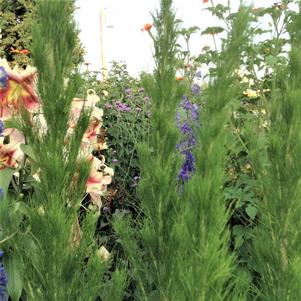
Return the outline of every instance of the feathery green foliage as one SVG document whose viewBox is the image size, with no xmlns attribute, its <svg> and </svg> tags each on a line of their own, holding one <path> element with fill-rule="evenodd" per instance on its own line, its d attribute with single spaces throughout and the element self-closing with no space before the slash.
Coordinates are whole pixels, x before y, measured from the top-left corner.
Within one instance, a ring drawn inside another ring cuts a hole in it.
<svg viewBox="0 0 301 301">
<path fill-rule="evenodd" d="M 274 68 L 271 96 L 267 105 L 268 120 L 269 124 L 266 132 L 260 135 L 265 138 L 265 146 L 259 144 L 260 140 L 254 136 L 258 129 L 249 127 L 248 140 L 257 177 L 257 187 L 263 199 L 259 203 L 259 223 L 254 232 L 252 254 L 259 277 L 258 281 L 259 285 L 257 292 L 260 300 L 266 301 L 271 300 L 280 301 L 299 300 L 301 295 L 301 245 L 300 241 L 301 213 L 301 206 L 300 202 L 301 194 L 300 186 L 301 172 L 299 165 L 301 153 L 301 128 L 300 124 L 301 108 L 300 102 L 301 86 L 301 63 L 300 58 L 301 36 L 301 5 L 299 0 L 298 13 L 292 13 L 286 26 L 290 37 L 289 65 Z"/>
<path fill-rule="evenodd" d="M 20 275 L 23 282 L 23 287 L 28 300 L 47 300 L 51 301 L 72 300 L 94 301 L 100 296 L 105 300 L 121 300 L 125 282 L 122 270 L 117 270 L 112 276 L 112 282 L 103 278 L 107 272 L 109 263 L 100 257 L 94 234 L 99 213 L 87 210 L 79 219 L 79 210 L 81 206 L 81 201 L 90 168 L 87 159 L 78 159 L 80 143 L 89 121 L 89 112 L 83 109 L 76 127 L 70 139 L 66 143 L 66 136 L 72 100 L 78 89 L 79 77 L 72 67 L 72 58 L 76 43 L 76 33 L 75 26 L 72 16 L 72 9 L 67 1 L 52 1 L 45 0 L 37 2 L 37 12 L 40 21 L 34 25 L 32 50 L 34 63 L 38 71 L 38 91 L 41 102 L 41 107 L 46 123 L 46 127 L 38 129 L 31 127 L 27 114 L 23 113 L 22 130 L 34 154 L 34 165 L 39 168 L 40 181 L 35 186 L 35 190 L 29 203 L 19 206 L 23 219 L 16 213 L 19 209 L 12 206 L 9 214 L 13 220 L 16 215 L 15 223 L 18 229 L 14 237 L 5 244 L 3 249 L 10 250 L 12 258 L 18 258 Z M 113 290 L 114 285 L 114 294 L 104 296 L 104 291 Z"/>
<path fill-rule="evenodd" d="M 145 215 L 142 228 L 138 237 L 142 242 L 143 252 L 133 243 L 136 234 L 128 233 L 129 224 L 116 223 L 116 228 L 122 239 L 137 279 L 137 283 L 140 290 L 138 300 L 245 300 L 248 282 L 244 274 L 239 274 L 240 280 L 233 273 L 240 273 L 235 269 L 234 258 L 229 252 L 229 234 L 226 226 L 229 217 L 222 191 L 225 176 L 227 133 L 226 126 L 230 119 L 233 101 L 240 91 L 233 75 L 236 68 L 239 68 L 241 53 L 245 42 L 249 19 L 248 10 L 242 6 L 233 22 L 233 28 L 225 45 L 220 61 L 208 90 L 207 99 L 202 117 L 203 126 L 200 131 L 196 173 L 185 187 L 183 192 L 179 189 L 176 179 L 180 163 L 175 151 L 178 136 L 175 123 L 175 110 L 185 90 L 185 86 L 175 81 L 175 64 L 178 24 L 172 9 L 172 1 L 161 1 L 161 10 L 153 20 L 158 35 L 152 36 L 154 40 L 156 68 L 153 81 L 148 81 L 147 91 L 153 100 L 151 132 L 149 141 L 140 147 L 141 179 L 139 190 L 142 201 L 142 210 Z"/>
<path fill-rule="evenodd" d="M 246 292 L 248 288 L 248 281 L 245 275 L 235 267 L 234 255 L 229 252 L 229 232 L 227 224 L 229 219 L 229 212 L 226 208 L 226 203 L 222 188 L 225 182 L 225 169 L 227 156 L 226 149 L 233 142 L 227 125 L 230 121 L 231 111 L 237 104 L 236 100 L 241 92 L 240 85 L 234 73 L 240 66 L 242 52 L 246 43 L 249 24 L 249 10 L 242 5 L 233 19 L 231 30 L 225 43 L 215 70 L 215 76 L 211 79 L 205 96 L 206 100 L 201 113 L 201 125 L 197 139 L 198 145 L 195 150 L 196 162 L 196 173 L 185 186 L 182 198 L 184 212 L 177 224 L 178 236 L 182 238 L 183 248 L 177 256 L 182 269 L 177 269 L 182 273 L 178 276 L 183 280 L 180 290 L 183 295 L 178 300 L 226 300 L 246 300 Z"/>
<path fill-rule="evenodd" d="M 178 138 L 178 131 L 175 125 L 175 115 L 176 109 L 183 93 L 183 88 L 175 81 L 176 45 L 178 34 L 178 23 L 172 8 L 172 0 L 161 0 L 161 9 L 154 18 L 154 26 L 158 34 L 153 36 L 155 51 L 155 61 L 156 67 L 153 78 L 148 78 L 143 85 L 152 100 L 152 111 L 151 134 L 144 144 L 140 145 L 138 154 L 140 159 L 141 169 L 141 181 L 138 189 L 142 202 L 142 209 L 145 216 L 140 234 L 144 251 L 138 249 L 128 228 L 125 230 L 123 223 L 119 221 L 116 225 L 117 232 L 121 235 L 133 269 L 135 274 L 139 291 L 138 300 L 172 300 L 173 292 L 177 289 L 176 274 L 175 268 L 177 264 L 177 260 L 175 252 L 179 243 L 173 235 L 173 228 L 177 220 L 180 198 L 178 192 L 176 176 L 180 165 L 180 161 L 175 149 Z"/>
</svg>

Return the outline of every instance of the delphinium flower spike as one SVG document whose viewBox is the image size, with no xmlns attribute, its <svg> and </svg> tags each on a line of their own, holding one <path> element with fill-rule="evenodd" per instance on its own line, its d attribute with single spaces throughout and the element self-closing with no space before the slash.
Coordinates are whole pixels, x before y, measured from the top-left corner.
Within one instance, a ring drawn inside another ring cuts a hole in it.
<svg viewBox="0 0 301 301">
<path fill-rule="evenodd" d="M 184 158 L 184 162 L 178 174 L 178 178 L 182 184 L 182 185 L 189 180 L 195 170 L 195 159 L 192 150 L 196 143 L 196 139 L 195 137 L 193 128 L 199 117 L 199 107 L 191 102 L 189 100 L 186 96 L 183 96 L 180 106 L 180 110 L 182 110 L 182 115 L 179 110 L 176 115 L 176 119 L 180 130 L 182 134 L 184 139 L 176 146 L 177 150 L 182 154 Z M 184 121 L 181 120 L 184 119 Z"/>
</svg>

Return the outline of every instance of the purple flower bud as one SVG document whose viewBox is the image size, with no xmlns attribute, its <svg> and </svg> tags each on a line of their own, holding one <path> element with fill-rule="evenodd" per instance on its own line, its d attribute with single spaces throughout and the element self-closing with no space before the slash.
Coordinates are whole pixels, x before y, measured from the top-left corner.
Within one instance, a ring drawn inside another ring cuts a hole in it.
<svg viewBox="0 0 301 301">
<path fill-rule="evenodd" d="M 184 135 L 188 135 L 192 133 L 192 130 L 189 126 L 187 122 L 186 122 L 184 123 L 183 123 L 180 129 L 181 129 L 181 131 Z"/>
<path fill-rule="evenodd" d="M 138 92 L 140 93 L 144 93 L 145 92 L 144 88 L 139 88 Z"/>
<path fill-rule="evenodd" d="M 130 95 L 132 93 L 132 89 L 130 88 L 129 88 L 125 90 L 125 94 Z"/>
<path fill-rule="evenodd" d="M 141 108 L 137 107 L 136 108 L 136 112 L 141 112 L 143 110 Z"/>
<path fill-rule="evenodd" d="M 8 74 L 4 68 L 5 67 L 0 66 L 0 88 L 5 88 L 7 86 L 8 80 Z"/>
<path fill-rule="evenodd" d="M 106 206 L 102 208 L 102 211 L 105 213 L 109 212 L 109 208 Z"/>
<path fill-rule="evenodd" d="M 114 164 L 118 163 L 118 159 L 114 158 L 112 161 L 113 165 Z"/>
<path fill-rule="evenodd" d="M 200 70 L 195 73 L 197 74 L 195 74 L 197 78 L 201 78 L 202 76 L 202 72 Z"/>
<path fill-rule="evenodd" d="M 200 89 L 201 90 L 199 85 L 195 84 L 193 84 L 191 88 L 191 92 L 195 95 L 198 95 L 200 93 Z"/>
<path fill-rule="evenodd" d="M 113 106 L 111 104 L 107 103 L 103 106 L 107 109 L 111 109 Z"/>
<path fill-rule="evenodd" d="M 143 98 L 144 102 L 148 103 L 150 100 L 151 99 L 147 96 L 146 96 Z"/>
<path fill-rule="evenodd" d="M 118 111 L 125 112 L 129 112 L 131 111 L 131 107 L 130 107 L 126 104 L 122 103 L 119 101 L 117 102 L 116 103 L 116 107 Z"/>
</svg>

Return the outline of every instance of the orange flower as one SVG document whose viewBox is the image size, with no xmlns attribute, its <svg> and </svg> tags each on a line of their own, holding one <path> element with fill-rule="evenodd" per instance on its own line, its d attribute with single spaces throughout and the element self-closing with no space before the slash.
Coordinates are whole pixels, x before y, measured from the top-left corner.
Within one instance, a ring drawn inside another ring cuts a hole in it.
<svg viewBox="0 0 301 301">
<path fill-rule="evenodd" d="M 208 0 L 203 0 L 203 4 L 208 3 L 210 1 Z"/>
<path fill-rule="evenodd" d="M 144 31 L 150 31 L 150 29 L 151 29 L 153 25 L 148 23 L 147 22 L 141 30 Z"/>
<path fill-rule="evenodd" d="M 19 50 L 12 47 L 10 49 L 12 53 L 22 54 L 26 55 L 30 53 L 30 51 L 26 49 Z"/>
<path fill-rule="evenodd" d="M 183 76 L 177 76 L 176 79 L 177 81 L 181 81 L 185 79 L 184 78 Z"/>
</svg>

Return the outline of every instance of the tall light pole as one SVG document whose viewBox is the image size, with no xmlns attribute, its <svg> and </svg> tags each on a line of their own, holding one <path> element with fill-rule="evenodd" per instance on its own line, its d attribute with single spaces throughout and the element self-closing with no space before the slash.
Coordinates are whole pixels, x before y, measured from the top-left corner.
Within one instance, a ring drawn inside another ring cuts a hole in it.
<svg viewBox="0 0 301 301">
<path fill-rule="evenodd" d="M 103 80 L 107 78 L 108 73 L 108 69 L 106 60 L 105 55 L 105 47 L 104 43 L 105 39 L 104 34 L 105 36 L 105 10 L 103 6 L 101 4 L 100 13 L 100 56 L 102 71 L 102 76 Z"/>
</svg>

